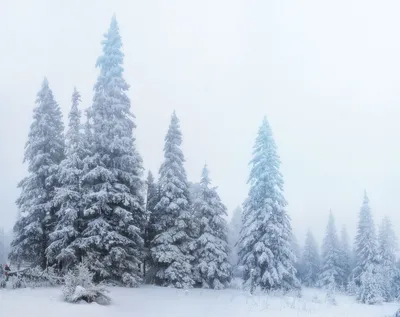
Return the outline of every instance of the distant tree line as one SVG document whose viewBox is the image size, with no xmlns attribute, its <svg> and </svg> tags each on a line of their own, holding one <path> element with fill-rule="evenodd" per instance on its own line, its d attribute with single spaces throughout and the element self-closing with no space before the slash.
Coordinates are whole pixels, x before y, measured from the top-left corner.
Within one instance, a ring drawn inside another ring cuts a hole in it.
<svg viewBox="0 0 400 317">
<path fill-rule="evenodd" d="M 400 263 L 396 255 L 398 250 L 397 239 L 391 223 L 388 217 L 384 217 L 378 229 L 377 235 L 367 195 L 365 192 L 364 197 L 360 211 L 356 237 L 352 249 L 345 225 L 338 235 L 332 211 L 330 212 L 325 235 L 320 252 L 318 244 L 311 230 L 308 230 L 302 250 L 298 246 L 296 237 L 293 235 L 292 247 L 293 253 L 297 254 L 295 264 L 297 277 L 304 286 L 326 289 L 329 295 L 335 292 L 342 292 L 356 296 L 359 301 L 368 304 L 373 304 L 398 300 L 400 295 Z M 240 231 L 237 220 L 242 216 L 242 211 L 238 206 L 229 225 L 231 241 L 229 245 L 233 246 Z M 240 261 L 238 266 L 234 270 L 237 276 L 241 276 Z M 238 252 L 236 247 L 232 249 L 235 254 L 230 257 L 233 259 Z"/>
</svg>

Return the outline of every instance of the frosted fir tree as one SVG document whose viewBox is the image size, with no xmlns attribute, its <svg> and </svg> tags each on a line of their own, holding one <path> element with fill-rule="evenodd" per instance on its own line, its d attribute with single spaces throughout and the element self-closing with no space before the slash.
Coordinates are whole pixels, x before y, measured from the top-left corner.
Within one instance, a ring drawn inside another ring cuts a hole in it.
<svg viewBox="0 0 400 317">
<path fill-rule="evenodd" d="M 129 286 L 136 286 L 141 280 L 141 274 L 138 268 L 142 264 L 143 248 L 143 234 L 145 217 L 142 174 L 142 160 L 135 147 L 135 140 L 133 136 L 135 128 L 134 116 L 131 112 L 131 105 L 127 93 L 129 86 L 123 77 L 123 63 L 124 55 L 121 50 L 122 44 L 117 21 L 114 15 L 108 32 L 104 35 L 103 46 L 103 53 L 96 62 L 101 71 L 95 84 L 93 102 L 90 112 L 90 118 L 93 152 L 85 160 L 85 170 L 82 179 L 82 189 L 84 193 L 84 224 L 81 236 L 77 243 L 79 248 L 85 251 L 83 255 L 94 275 L 95 280 L 107 280 Z"/>
<path fill-rule="evenodd" d="M 398 287 L 393 287 L 395 279 L 399 274 L 399 271 L 396 264 L 396 253 L 398 249 L 397 240 L 392 224 L 389 218 L 385 217 L 382 222 L 379 228 L 378 245 L 378 254 L 381 267 L 383 292 L 382 296 L 385 301 L 391 301 L 395 298 L 397 298 L 397 293 L 396 288 Z"/>
<path fill-rule="evenodd" d="M 191 201 L 195 201 L 200 195 L 201 191 L 201 187 L 200 183 L 196 183 L 188 182 L 189 186 L 190 199 Z"/>
<path fill-rule="evenodd" d="M 357 298 L 360 302 L 367 303 L 378 303 L 382 298 L 383 293 L 382 282 L 382 271 L 379 261 L 378 248 L 374 224 L 368 198 L 366 192 L 365 192 L 362 206 L 360 210 L 358 227 L 355 242 L 355 256 L 356 260 L 355 267 L 352 274 L 354 281 L 358 288 L 357 293 Z"/>
<path fill-rule="evenodd" d="M 302 269 L 301 266 L 301 250 L 296 236 L 293 232 L 291 242 L 291 246 L 293 253 L 295 257 L 294 264 L 296 271 L 296 275 L 299 280 L 300 273 Z"/>
<path fill-rule="evenodd" d="M 155 208 L 159 200 L 159 191 L 158 186 L 154 179 L 153 174 L 149 170 L 146 183 L 147 187 L 146 198 L 146 226 L 144 238 L 145 242 L 145 250 L 146 254 L 145 259 L 145 274 L 149 275 L 147 271 L 151 269 L 152 263 L 150 253 L 151 242 L 154 238 L 156 234 L 156 222 L 157 216 Z M 147 282 L 152 282 L 152 277 L 145 276 L 147 277 Z"/>
<path fill-rule="evenodd" d="M 368 198 L 366 192 L 365 192 L 362 206 L 360 210 L 359 217 L 357 232 L 355 240 L 355 267 L 353 270 L 352 275 L 357 285 L 362 284 L 360 279 L 362 273 L 367 271 L 367 268 L 371 265 L 376 266 L 380 263 L 378 261 L 377 246 L 377 241 L 375 232 L 375 228 L 370 207 Z"/>
<path fill-rule="evenodd" d="M 235 277 L 241 277 L 241 271 L 238 265 L 238 248 L 237 243 L 239 239 L 242 222 L 242 215 L 243 211 L 241 207 L 237 206 L 233 212 L 233 214 L 228 226 L 228 245 L 231 251 L 230 253 L 229 260 L 232 267 L 233 275 Z"/>
<path fill-rule="evenodd" d="M 280 166 L 280 161 L 270 127 L 266 118 L 263 119 L 253 150 L 253 158 L 250 163 L 251 169 L 249 180 L 250 188 L 248 196 L 243 206 L 243 223 L 238 244 L 239 248 L 239 263 L 244 268 L 244 285 L 252 291 L 257 287 L 266 290 L 282 289 L 287 290 L 300 287 L 296 275 L 296 270 L 294 266 L 295 257 L 292 250 L 292 234 L 291 221 L 285 209 L 286 203 L 283 194 L 283 179 L 279 170 Z"/>
<path fill-rule="evenodd" d="M 343 287 L 346 290 L 349 280 L 352 269 L 352 254 L 350 249 L 349 238 L 347 231 L 345 226 L 343 226 L 341 230 L 340 241 L 340 264 L 341 270 L 340 283 Z"/>
<path fill-rule="evenodd" d="M 383 300 L 382 280 L 381 282 L 382 275 L 379 273 L 373 265 L 368 265 L 365 271 L 361 273 L 360 278 L 360 285 L 357 296 L 357 300 L 363 303 L 372 305 L 373 304 L 380 304 Z"/>
<path fill-rule="evenodd" d="M 340 265 L 340 246 L 337 234 L 334 217 L 331 211 L 329 217 L 328 223 L 322 247 L 322 260 L 321 271 L 318 284 L 322 287 L 326 289 L 331 292 L 340 289 L 341 283 L 342 269 Z"/>
<path fill-rule="evenodd" d="M 400 298 L 400 261 L 398 260 L 396 260 L 396 266 L 395 273 L 393 277 L 392 285 L 392 293 L 393 297 L 395 300 L 399 300 Z"/>
<path fill-rule="evenodd" d="M 61 268 L 65 271 L 72 265 L 80 260 L 81 253 L 76 244 L 76 240 L 78 236 L 82 219 L 82 198 L 81 181 L 83 173 L 84 164 L 83 160 L 88 154 L 87 149 L 84 144 L 82 127 L 81 122 L 81 113 L 78 107 L 80 100 L 80 95 L 75 87 L 72 97 L 72 105 L 69 114 L 69 123 L 65 138 L 66 148 L 66 158 L 60 163 L 59 175 L 61 186 L 56 190 L 56 194 L 54 199 L 60 207 L 56 214 L 57 218 L 55 229 L 49 236 L 49 245 L 46 251 L 47 258 L 50 263 L 58 263 Z"/>
<path fill-rule="evenodd" d="M 317 243 L 311 231 L 307 230 L 306 238 L 301 261 L 301 280 L 304 285 L 308 287 L 313 287 L 317 286 L 318 281 L 321 267 L 321 260 Z"/>
<path fill-rule="evenodd" d="M 25 148 L 24 163 L 28 164 L 28 175 L 17 185 L 21 190 L 21 194 L 17 200 L 20 216 L 14 227 L 14 238 L 10 255 L 10 260 L 15 263 L 24 263 L 25 265 L 47 267 L 47 262 L 45 251 L 49 243 L 48 239 L 49 233 L 53 231 L 55 224 L 55 213 L 58 207 L 54 200 L 55 188 L 59 186 L 58 177 L 59 165 L 64 157 L 64 143 L 62 115 L 60 108 L 55 100 L 47 79 L 43 80 L 42 86 L 37 95 L 33 118 Z"/>
<path fill-rule="evenodd" d="M 227 216 L 226 207 L 221 201 L 215 187 L 210 187 L 211 182 L 207 166 L 204 166 L 200 183 L 201 189 L 199 196 L 194 203 L 194 217 L 199 220 L 199 232 L 194 242 L 193 253 L 194 258 L 193 267 L 195 281 L 204 288 L 223 289 L 231 279 L 231 266 L 228 259 L 229 253 L 229 249 L 227 239 L 227 224 L 225 218 Z"/>
<path fill-rule="evenodd" d="M 172 116 L 170 125 L 165 139 L 164 152 L 164 161 L 160 167 L 158 184 L 160 192 L 160 199 L 155 208 L 155 212 L 157 215 L 155 228 L 156 230 L 156 235 L 151 244 L 151 255 L 155 265 L 156 273 L 156 284 L 164 286 L 172 286 L 178 288 L 189 288 L 194 285 L 194 281 L 192 277 L 192 260 L 190 246 L 192 242 L 192 234 L 194 229 L 191 223 L 192 219 L 188 185 L 186 173 L 184 166 L 184 156 L 180 147 L 182 142 L 182 137 L 178 119 L 174 111 Z"/>
<path fill-rule="evenodd" d="M 155 238 L 155 224 L 157 216 L 156 214 L 155 207 L 159 200 L 159 190 L 157 185 L 151 172 L 149 170 L 146 183 L 147 187 L 146 200 L 146 207 L 147 229 L 147 240 L 146 244 L 149 246 L 151 241 Z"/>
<path fill-rule="evenodd" d="M 84 124 L 83 143 L 87 153 L 87 156 L 93 155 L 94 147 L 93 129 L 93 125 L 91 121 L 91 108 L 87 108 L 89 109 L 85 109 L 86 120 Z"/>
</svg>

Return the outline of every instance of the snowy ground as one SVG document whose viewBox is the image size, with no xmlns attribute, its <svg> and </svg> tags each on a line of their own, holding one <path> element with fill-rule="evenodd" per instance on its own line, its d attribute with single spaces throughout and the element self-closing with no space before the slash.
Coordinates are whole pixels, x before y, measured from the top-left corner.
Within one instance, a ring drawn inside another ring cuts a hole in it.
<svg viewBox="0 0 400 317">
<path fill-rule="evenodd" d="M 400 304 L 387 304 L 376 306 L 361 305 L 355 302 L 353 298 L 344 296 L 336 296 L 337 307 L 325 302 L 325 294 L 321 291 L 310 289 L 303 290 L 303 298 L 269 296 L 263 295 L 251 296 L 244 292 L 236 290 L 229 290 L 217 291 L 196 289 L 187 291 L 145 286 L 138 289 L 132 289 L 112 288 L 110 293 L 114 303 L 110 306 L 101 306 L 97 304 L 70 304 L 60 301 L 60 289 L 40 289 L 0 290 L 0 316 L 17 317 L 36 316 L 45 317 L 49 316 L 66 317 L 87 317 L 91 316 L 102 317 L 121 317 L 125 316 L 150 317 L 166 316 L 181 317 L 254 317 L 300 317 L 304 316 L 339 317 L 379 317 L 392 316 Z M 319 299 L 321 303 L 316 302 L 315 297 Z"/>
</svg>

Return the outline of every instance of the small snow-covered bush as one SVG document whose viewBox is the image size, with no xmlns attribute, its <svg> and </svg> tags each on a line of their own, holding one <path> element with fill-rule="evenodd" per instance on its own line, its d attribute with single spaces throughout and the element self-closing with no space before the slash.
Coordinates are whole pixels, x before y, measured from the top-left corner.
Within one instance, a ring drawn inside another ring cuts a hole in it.
<svg viewBox="0 0 400 317">
<path fill-rule="evenodd" d="M 348 284 L 347 287 L 346 294 L 352 296 L 356 295 L 358 292 L 358 288 L 354 280 L 355 279 L 351 279 Z"/>
<path fill-rule="evenodd" d="M 6 281 L 4 277 L 5 276 L 0 276 L 0 288 L 5 288 L 6 286 Z"/>
<path fill-rule="evenodd" d="M 238 277 L 233 277 L 235 278 L 232 278 L 230 283 L 229 284 L 228 288 L 240 290 L 243 290 L 243 281 L 242 279 Z"/>
<path fill-rule="evenodd" d="M 315 294 L 312 298 L 312 303 L 321 304 L 322 302 L 319 298 L 317 294 Z"/>
<path fill-rule="evenodd" d="M 16 289 L 17 288 L 24 288 L 29 287 L 33 288 L 40 287 L 47 287 L 51 286 L 60 285 L 62 280 L 58 274 L 51 268 L 44 270 L 38 267 L 35 267 L 12 273 L 9 277 L 9 281 L 12 288 Z"/>
<path fill-rule="evenodd" d="M 381 280 L 381 276 L 375 272 L 374 272 L 373 268 L 369 267 L 367 271 L 362 274 L 361 279 L 361 286 L 360 286 L 357 298 L 360 302 L 371 305 L 375 304 L 379 304 L 383 302 L 382 293 Z"/>
<path fill-rule="evenodd" d="M 332 289 L 328 289 L 327 294 L 326 292 L 325 302 L 335 306 L 337 305 L 337 303 L 336 299 L 334 295 L 334 291 Z"/>
<path fill-rule="evenodd" d="M 106 305 L 110 304 L 111 300 L 106 294 L 108 292 L 103 285 L 95 285 L 93 282 L 93 272 L 92 274 L 84 263 L 80 263 L 73 269 L 68 272 L 65 276 L 64 281 L 64 285 L 62 290 L 63 294 L 63 299 L 68 302 L 72 303 L 76 303 L 82 301 L 86 301 L 87 303 L 96 302 L 102 305 Z"/>
</svg>

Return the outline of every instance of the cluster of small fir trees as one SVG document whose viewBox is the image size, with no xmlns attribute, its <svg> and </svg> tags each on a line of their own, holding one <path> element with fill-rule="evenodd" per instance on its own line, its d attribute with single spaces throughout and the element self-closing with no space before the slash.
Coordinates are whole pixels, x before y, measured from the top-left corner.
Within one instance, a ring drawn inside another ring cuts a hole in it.
<svg viewBox="0 0 400 317">
<path fill-rule="evenodd" d="M 353 252 L 350 247 L 349 238 L 345 227 L 343 227 L 339 239 L 332 211 L 330 214 L 325 236 L 323 242 L 321 256 L 315 239 L 310 230 L 307 233 L 300 264 L 299 277 L 303 285 L 310 287 L 320 287 L 325 289 L 329 292 L 342 291 L 356 296 L 361 303 L 373 304 L 398 299 L 400 294 L 398 284 L 400 273 L 396 260 L 397 240 L 391 222 L 386 216 L 379 227 L 379 235 L 375 234 L 375 227 L 366 192 L 360 212 L 356 238 Z"/>
<path fill-rule="evenodd" d="M 165 139 L 164 154 L 165 159 L 160 169 L 158 183 L 150 173 L 147 182 L 143 182 L 143 166 L 142 159 L 135 146 L 135 124 L 128 93 L 129 86 L 123 76 L 123 62 L 122 43 L 115 15 L 103 41 L 103 54 L 98 58 L 96 66 L 101 70 L 94 87 L 93 103 L 86 111 L 86 123 L 82 123 L 82 112 L 79 108 L 80 94 L 74 89 L 67 130 L 65 134 L 60 108 L 55 99 L 46 78 L 37 96 L 34 115 L 25 149 L 24 161 L 28 166 L 28 175 L 20 182 L 21 194 L 17 201 L 19 216 L 14 227 L 14 238 L 9 258 L 19 266 L 38 266 L 42 268 L 54 267 L 65 273 L 78 264 L 84 262 L 97 281 L 106 281 L 128 286 L 136 286 L 144 280 L 140 267 L 154 273 L 152 282 L 160 285 L 184 288 L 196 285 L 209 288 L 221 289 L 229 283 L 231 275 L 227 237 L 226 210 L 208 176 L 208 169 L 204 167 L 198 196 L 193 202 L 189 194 L 189 185 L 184 167 L 184 157 L 181 149 L 182 137 L 177 116 L 173 113 L 170 126 Z"/>
<path fill-rule="evenodd" d="M 189 184 L 184 166 L 185 159 L 181 148 L 182 138 L 178 117 L 173 112 L 164 145 L 164 160 L 159 170 L 157 181 L 151 173 L 143 181 L 143 161 L 135 146 L 135 120 L 128 95 L 129 86 L 124 77 L 122 42 L 115 15 L 102 43 L 103 51 L 96 64 L 100 72 L 94 87 L 94 96 L 91 106 L 85 110 L 87 120 L 83 123 L 79 92 L 74 89 L 65 136 L 61 111 L 46 78 L 37 96 L 33 119 L 25 149 L 24 161 L 28 166 L 28 175 L 19 184 L 21 194 L 17 201 L 19 216 L 15 225 L 10 259 L 19 266 L 55 267 L 64 274 L 80 263 L 85 262 L 96 281 L 106 281 L 128 286 L 135 286 L 144 281 L 179 288 L 200 287 L 218 289 L 226 287 L 233 275 L 243 277 L 244 285 L 250 289 L 283 290 L 298 289 L 300 285 L 296 270 L 301 255 L 293 248 L 293 234 L 283 192 L 283 178 L 280 171 L 280 160 L 270 126 L 266 118 L 262 122 L 254 147 L 249 180 L 250 189 L 242 210 L 238 209 L 234 216 L 235 228 L 229 231 L 226 219 L 227 211 L 210 179 L 208 167 L 204 166 L 199 183 Z"/>
</svg>

